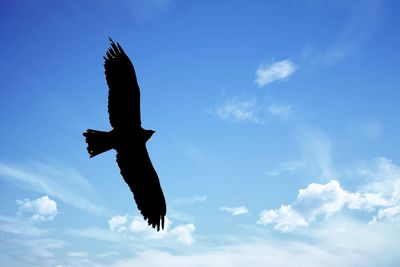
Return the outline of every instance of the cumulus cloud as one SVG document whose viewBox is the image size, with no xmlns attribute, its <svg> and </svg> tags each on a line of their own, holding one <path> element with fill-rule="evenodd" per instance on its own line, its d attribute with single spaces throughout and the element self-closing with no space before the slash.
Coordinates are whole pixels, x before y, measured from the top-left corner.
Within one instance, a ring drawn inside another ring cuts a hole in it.
<svg viewBox="0 0 400 267">
<path fill-rule="evenodd" d="M 126 216 L 117 215 L 119 216 L 115 216 L 109 219 L 108 222 L 110 230 L 113 231 L 121 232 L 125 230 L 125 224 L 127 223 L 128 219 L 129 218 L 125 215 Z"/>
<path fill-rule="evenodd" d="M 19 212 L 22 214 L 32 214 L 31 219 L 35 221 L 44 221 L 53 220 L 54 217 L 58 214 L 57 203 L 53 200 L 48 197 L 49 196 L 43 196 L 35 200 L 30 201 L 29 199 L 19 200 L 16 201 L 19 206 Z"/>
<path fill-rule="evenodd" d="M 379 211 L 377 215 L 373 217 L 372 223 L 375 223 L 379 221 L 399 222 L 400 222 L 400 206 L 392 206 L 392 207 L 381 209 Z"/>
<path fill-rule="evenodd" d="M 292 61 L 288 60 L 285 60 L 281 61 L 275 62 L 269 65 L 261 66 L 257 69 L 255 83 L 260 87 L 266 86 L 267 85 L 275 81 L 280 80 L 286 79 L 294 73 L 296 69 L 296 67 Z"/>
<path fill-rule="evenodd" d="M 284 232 L 292 231 L 299 227 L 305 227 L 310 225 L 312 221 L 316 220 L 320 216 L 326 218 L 337 212 L 345 208 L 356 210 L 361 210 L 369 212 L 383 207 L 387 207 L 393 205 L 391 201 L 384 198 L 380 193 L 370 193 L 350 192 L 343 189 L 339 182 L 334 179 L 325 184 L 312 183 L 305 188 L 299 190 L 296 201 L 289 205 L 283 205 L 278 209 L 265 210 L 261 212 L 259 219 L 256 223 L 265 225 L 268 224 L 273 224 L 275 229 Z M 378 220 L 385 217 L 384 211 L 379 210 L 378 216 L 373 219 Z M 388 214 L 396 214 L 396 212 L 388 212 Z"/>
<path fill-rule="evenodd" d="M 165 221 L 164 230 L 157 231 L 147 225 L 149 224 L 140 216 L 133 216 L 133 217 L 126 215 L 123 216 L 119 215 L 113 217 L 108 221 L 111 232 L 132 235 L 139 235 L 145 239 L 173 239 L 184 245 L 190 245 L 194 242 L 193 235 L 195 228 L 194 224 L 190 223 L 176 226 L 177 227 L 171 227 L 172 223 L 166 216 Z"/>
<path fill-rule="evenodd" d="M 266 210 L 262 211 L 258 220 L 257 223 L 265 225 L 268 224 L 275 224 L 274 229 L 278 230 L 282 232 L 286 232 L 291 231 L 301 226 L 308 226 L 308 223 L 304 217 L 298 212 L 291 207 L 291 205 L 283 205 L 277 210 Z"/>
<path fill-rule="evenodd" d="M 225 211 L 230 213 L 234 216 L 245 214 L 248 214 L 249 212 L 249 210 L 244 206 L 239 206 L 237 207 L 221 207 L 220 210 Z"/>
</svg>

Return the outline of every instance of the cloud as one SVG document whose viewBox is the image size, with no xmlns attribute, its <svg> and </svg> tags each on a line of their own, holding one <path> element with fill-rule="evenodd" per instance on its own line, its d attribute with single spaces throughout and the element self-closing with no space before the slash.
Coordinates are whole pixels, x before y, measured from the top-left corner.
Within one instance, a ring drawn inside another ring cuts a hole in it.
<svg viewBox="0 0 400 267">
<path fill-rule="evenodd" d="M 230 213 L 234 216 L 245 214 L 248 214 L 249 212 L 249 210 L 244 206 L 239 206 L 237 207 L 221 207 L 220 210 L 225 211 Z"/>
<path fill-rule="evenodd" d="M 44 221 L 53 220 L 53 219 L 58 213 L 57 207 L 57 203 L 55 201 L 51 199 L 47 196 L 43 196 L 35 200 L 31 201 L 28 199 L 21 200 L 17 200 L 17 204 L 19 205 L 19 213 L 28 213 L 32 214 L 31 219 L 35 221 Z"/>
<path fill-rule="evenodd" d="M 376 120 L 374 119 L 372 119 L 362 125 L 361 128 L 365 135 L 368 139 L 373 139 L 377 137 L 382 133 L 383 129 L 382 125 Z"/>
<path fill-rule="evenodd" d="M 224 104 L 218 107 L 211 111 L 216 117 L 222 120 L 234 123 L 248 122 L 255 123 L 261 123 L 261 120 L 259 118 L 260 107 L 257 105 L 257 101 L 256 97 L 245 98 L 243 97 L 235 97 L 230 99 Z"/>
<path fill-rule="evenodd" d="M 267 171 L 267 175 L 274 176 L 280 175 L 282 173 L 287 173 L 292 174 L 301 169 L 304 169 L 307 165 L 308 164 L 304 161 L 286 161 L 288 162 L 283 162 L 279 164 L 277 169 L 272 170 L 268 172 Z"/>
<path fill-rule="evenodd" d="M 179 198 L 175 199 L 172 201 L 174 205 L 180 206 L 183 205 L 189 205 L 197 203 L 204 202 L 207 200 L 207 196 L 203 195 L 194 195 L 194 196 L 186 198 Z"/>
<path fill-rule="evenodd" d="M 346 2 L 347 1 L 341 2 L 336 1 L 334 5 L 326 5 L 330 9 L 328 15 L 339 13 L 343 18 L 343 22 L 341 27 L 338 27 L 338 31 L 332 35 L 333 37 L 328 46 L 314 54 L 309 51 L 306 51 L 306 58 L 310 58 L 313 63 L 315 63 L 327 66 L 332 66 L 341 62 L 342 62 L 362 48 L 367 41 L 371 37 L 378 27 L 383 13 L 380 0 L 366 2 L 362 1 Z"/>
<path fill-rule="evenodd" d="M 48 231 L 37 227 L 30 224 L 29 223 L 19 219 L 7 216 L 1 215 L 0 216 L 0 231 L 8 233 L 15 235 L 25 236 L 32 237 L 37 237 L 42 236 L 48 233 Z"/>
<path fill-rule="evenodd" d="M 292 61 L 288 60 L 282 60 L 284 61 L 275 62 L 269 65 L 261 66 L 257 69 L 255 82 L 259 87 L 263 87 L 273 82 L 278 80 L 282 80 L 286 79 L 294 73 L 296 69 L 296 67 Z"/>
<path fill-rule="evenodd" d="M 183 252 L 175 253 L 162 250 L 154 250 L 140 251 L 134 258 L 118 260 L 109 266 L 118 267 L 139 266 L 143 267 L 152 266 L 177 266 L 194 267 L 207 266 L 211 267 L 222 266 L 236 267 L 247 266 L 261 267 L 266 266 L 292 267 L 297 266 L 315 267 L 319 266 L 332 267 L 340 266 L 347 267 L 370 267 L 379 266 L 388 267 L 395 266 L 400 259 L 397 249 L 400 243 L 397 237 L 400 233 L 399 228 L 390 227 L 384 228 L 373 225 L 361 224 L 356 221 L 346 218 L 340 218 L 340 220 L 335 220 L 312 231 L 307 232 L 297 240 L 290 238 L 285 239 L 267 238 L 258 238 L 251 241 L 243 241 L 239 243 L 220 245 L 210 245 L 204 248 Z"/>
<path fill-rule="evenodd" d="M 302 151 L 304 155 L 304 161 L 308 163 L 308 166 L 313 173 L 312 175 L 325 179 L 336 179 L 337 175 L 332 162 L 332 144 L 328 136 L 322 131 L 317 129 L 307 128 L 301 128 L 298 135 L 300 139 L 300 143 Z"/>
<path fill-rule="evenodd" d="M 327 218 L 333 214 L 338 212 L 345 208 L 352 210 L 362 210 L 368 212 L 374 211 L 379 208 L 390 206 L 394 204 L 390 200 L 386 199 L 379 193 L 370 193 L 350 192 L 343 189 L 338 181 L 332 180 L 325 184 L 311 183 L 305 189 L 300 189 L 295 202 L 290 205 L 283 205 L 278 209 L 265 210 L 261 212 L 259 219 L 256 223 L 265 225 L 268 224 L 273 224 L 275 229 L 284 232 L 292 231 L 300 227 L 307 227 L 320 216 Z M 373 219 L 378 220 L 379 215 Z"/>
<path fill-rule="evenodd" d="M 171 227 L 172 223 L 166 216 L 165 221 L 164 230 L 157 231 L 153 228 L 149 227 L 147 222 L 143 220 L 142 216 L 137 216 L 131 217 L 127 215 L 123 216 L 118 215 L 113 217 L 109 220 L 109 226 L 111 231 L 116 233 L 132 235 L 139 236 L 144 239 L 169 239 L 176 240 L 180 243 L 184 245 L 190 245 L 194 242 L 193 235 L 195 228 L 194 224 L 190 223 L 182 225 L 179 225 L 175 227 Z"/>
<path fill-rule="evenodd" d="M 392 207 L 381 209 L 379 211 L 376 217 L 375 215 L 371 223 L 375 223 L 379 221 L 399 222 L 400 222 L 400 206 L 392 206 Z"/>
<path fill-rule="evenodd" d="M 118 215 L 120 216 L 115 216 L 109 219 L 108 222 L 110 230 L 113 231 L 121 232 L 125 230 L 125 226 L 123 226 L 127 223 L 128 219 L 128 216 L 126 215 L 122 216 Z"/>
<path fill-rule="evenodd" d="M 77 257 L 81 258 L 84 257 L 88 257 L 89 255 L 89 253 L 80 251 L 70 251 L 72 252 L 67 252 L 67 255 L 70 257 Z"/>
<path fill-rule="evenodd" d="M 282 120 L 284 121 L 288 120 L 292 113 L 292 110 L 291 105 L 285 105 L 271 104 L 268 109 L 270 113 L 278 117 Z"/>
<path fill-rule="evenodd" d="M 0 161 L 0 179 L 4 179 L 15 183 L 33 191 L 45 194 L 58 199 L 75 207 L 89 212 L 95 214 L 99 215 L 107 213 L 105 208 L 88 199 L 85 195 L 96 195 L 94 190 L 87 180 L 78 172 L 74 169 L 66 166 L 62 166 L 54 167 L 50 165 L 36 162 L 24 165 L 23 167 L 5 163 Z"/>
<path fill-rule="evenodd" d="M 28 264 L 27 266 L 56 266 L 57 262 L 56 255 L 54 250 L 62 249 L 66 244 L 66 242 L 61 240 L 47 237 L 52 233 L 49 231 L 32 225 L 33 221 L 1 215 L 0 216 L 0 232 L 1 248 L 2 252 L 11 258 L 19 262 L 24 262 Z"/>
<path fill-rule="evenodd" d="M 185 245 L 189 245 L 193 244 L 194 240 L 193 235 L 192 235 L 195 230 L 195 228 L 194 224 L 190 223 L 191 224 L 180 225 L 172 229 L 171 230 L 169 233 L 172 237 L 176 237 L 179 242 Z"/>
<path fill-rule="evenodd" d="M 262 211 L 258 220 L 257 223 L 262 225 L 271 224 L 275 224 L 274 229 L 284 232 L 292 231 L 297 228 L 301 226 L 308 226 L 308 223 L 304 217 L 298 212 L 291 207 L 291 205 L 283 205 L 277 210 L 266 210 Z"/>
</svg>

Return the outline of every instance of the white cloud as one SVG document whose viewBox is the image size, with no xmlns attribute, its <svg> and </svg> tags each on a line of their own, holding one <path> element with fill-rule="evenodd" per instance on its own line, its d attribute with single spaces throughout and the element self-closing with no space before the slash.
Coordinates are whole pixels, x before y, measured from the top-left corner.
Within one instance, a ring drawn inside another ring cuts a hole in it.
<svg viewBox="0 0 400 267">
<path fill-rule="evenodd" d="M 225 211 L 230 213 L 234 216 L 245 214 L 248 214 L 249 212 L 249 210 L 244 206 L 239 206 L 237 207 L 221 207 L 220 210 Z"/>
<path fill-rule="evenodd" d="M 120 216 L 115 216 L 109 219 L 108 223 L 109 225 L 110 230 L 113 231 L 121 232 L 125 230 L 125 226 L 124 226 L 127 222 L 128 221 L 128 217 L 125 215 L 126 216 L 122 216 L 118 215 Z"/>
<path fill-rule="evenodd" d="M 19 219 L 7 216 L 0 215 L 0 231 L 16 235 L 28 236 L 35 237 L 42 236 L 48 233 L 48 231 L 37 227 L 30 224 Z"/>
<path fill-rule="evenodd" d="M 188 205 L 197 203 L 204 202 L 207 200 L 207 196 L 203 195 L 194 195 L 194 196 L 186 198 L 178 198 L 173 200 L 173 204 L 176 205 Z"/>
<path fill-rule="evenodd" d="M 265 210 L 261 212 L 259 219 L 257 223 L 265 225 L 268 224 L 273 224 L 275 229 L 284 232 L 292 231 L 299 227 L 309 226 L 311 222 L 315 220 L 320 216 L 327 218 L 333 214 L 338 212 L 345 208 L 370 212 L 379 208 L 391 206 L 392 204 L 390 200 L 386 199 L 379 193 L 371 193 L 349 192 L 343 189 L 338 181 L 332 180 L 325 184 L 312 183 L 302 190 L 300 188 L 296 201 L 289 205 L 282 205 L 279 209 Z M 378 217 L 374 217 L 375 220 L 385 217 L 384 211 L 379 210 Z M 379 217 L 379 213 L 383 214 Z"/>
<path fill-rule="evenodd" d="M 247 98 L 239 97 L 235 97 L 228 100 L 225 104 L 214 109 L 211 113 L 218 117 L 219 119 L 234 123 L 245 122 L 257 123 L 261 123 L 258 115 L 261 108 L 257 104 L 257 100 L 255 97 Z"/>
<path fill-rule="evenodd" d="M 0 178 L 14 182 L 24 187 L 24 189 L 29 189 L 33 191 L 43 193 L 83 210 L 96 214 L 106 214 L 106 209 L 96 204 L 84 196 L 88 195 L 96 195 L 94 190 L 87 180 L 74 169 L 66 166 L 61 166 L 57 165 L 57 168 L 50 165 L 36 162 L 23 166 L 23 167 L 0 162 Z"/>
<path fill-rule="evenodd" d="M 193 232 L 195 231 L 195 227 L 194 224 L 190 223 L 191 224 L 180 225 L 172 229 L 171 230 L 169 234 L 176 237 L 178 241 L 185 245 L 189 245 L 193 244 L 194 241 L 193 236 Z"/>
<path fill-rule="evenodd" d="M 148 225 L 148 223 L 140 216 L 135 216 L 131 217 L 127 215 L 123 216 L 118 215 L 113 217 L 109 220 L 109 225 L 111 232 L 122 234 L 125 234 L 139 236 L 144 239 L 173 239 L 184 245 L 191 245 L 194 241 L 192 234 L 195 230 L 195 226 L 191 223 L 182 225 L 179 225 L 175 227 L 171 227 L 172 223 L 166 216 L 165 219 L 164 230 L 157 231 Z"/>
<path fill-rule="evenodd" d="M 279 117 L 280 119 L 284 121 L 288 120 L 292 113 L 292 110 L 291 105 L 287 105 L 271 104 L 268 109 L 270 113 L 274 115 Z"/>
<path fill-rule="evenodd" d="M 392 206 L 392 207 L 381 209 L 379 211 L 376 217 L 375 215 L 371 223 L 374 223 L 380 221 L 399 222 L 400 222 L 400 206 Z"/>
<path fill-rule="evenodd" d="M 292 208 L 291 205 L 283 205 L 277 210 L 265 210 L 261 212 L 259 219 L 256 223 L 264 225 L 269 224 L 275 224 L 274 229 L 284 232 L 292 231 L 297 228 L 300 227 L 308 226 L 308 222 L 303 218 L 301 214 Z"/>
<path fill-rule="evenodd" d="M 261 267 L 266 266 L 292 267 L 297 266 L 317 267 L 321 266 L 330 267 L 342 266 L 347 267 L 373 267 L 377 266 L 388 267 L 396 266 L 400 259 L 397 249 L 400 243 L 397 237 L 400 233 L 399 228 L 384 228 L 373 225 L 362 224 L 345 218 L 341 219 L 322 226 L 312 231 L 307 231 L 297 240 L 290 239 L 258 238 L 252 241 L 243 241 L 237 244 L 217 245 L 211 245 L 206 247 L 185 252 L 173 253 L 162 250 L 150 250 L 139 252 L 134 258 L 118 260 L 109 266 L 114 267 L 138 266 L 142 267 L 159 266 L 177 266 L 194 267 L 207 266 L 211 267 L 222 266 L 236 267 L 247 266 Z"/>
<path fill-rule="evenodd" d="M 35 200 L 31 201 L 28 199 L 21 200 L 17 200 L 17 204 L 19 205 L 19 212 L 22 213 L 28 213 L 32 214 L 31 219 L 37 221 L 45 221 L 52 220 L 58 213 L 57 207 L 57 203 L 53 200 L 51 199 L 47 196 L 43 196 Z"/>
<path fill-rule="evenodd" d="M 296 69 L 294 63 L 289 60 L 282 60 L 284 61 L 275 62 L 269 65 L 259 67 L 256 72 L 256 76 L 255 83 L 257 83 L 259 87 L 262 87 L 267 85 L 273 82 L 273 81 L 286 79 L 294 73 Z"/>
<path fill-rule="evenodd" d="M 281 174 L 282 173 L 287 173 L 292 174 L 301 169 L 304 169 L 307 165 L 308 164 L 304 161 L 286 161 L 288 162 L 283 162 L 279 164 L 277 169 L 273 169 L 273 170 L 267 172 L 266 174 L 272 176 L 276 176 Z"/>
</svg>

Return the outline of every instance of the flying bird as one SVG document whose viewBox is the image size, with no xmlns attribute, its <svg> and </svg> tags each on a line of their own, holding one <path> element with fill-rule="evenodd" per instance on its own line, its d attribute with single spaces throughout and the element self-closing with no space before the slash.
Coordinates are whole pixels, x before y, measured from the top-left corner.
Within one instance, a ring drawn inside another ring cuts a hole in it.
<svg viewBox="0 0 400 267">
<path fill-rule="evenodd" d="M 146 143 L 151 137 L 155 131 L 151 130 L 143 129 L 141 125 L 140 106 L 140 92 L 133 64 L 120 45 L 116 43 L 110 38 L 110 46 L 104 58 L 105 75 L 109 89 L 108 102 L 108 106 L 109 120 L 113 130 L 107 132 L 90 129 L 86 130 L 83 134 L 86 139 L 87 149 L 91 158 L 111 149 L 116 149 L 116 160 L 123 178 L 132 192 L 138 208 L 148 224 L 160 231 L 160 224 L 164 230 L 164 221 L 166 213 L 166 204 L 165 199 L 158 176 L 153 166 L 146 148 Z"/>
</svg>

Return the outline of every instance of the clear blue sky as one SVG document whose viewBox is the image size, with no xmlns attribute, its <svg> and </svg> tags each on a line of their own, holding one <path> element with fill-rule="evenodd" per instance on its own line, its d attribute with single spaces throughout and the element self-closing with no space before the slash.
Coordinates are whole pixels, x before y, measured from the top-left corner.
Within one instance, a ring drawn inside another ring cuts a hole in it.
<svg viewBox="0 0 400 267">
<path fill-rule="evenodd" d="M 400 261 L 400 188 L 399 119 L 400 5 L 395 1 L 185 1 L 181 0 L 53 1 L 5 1 L 0 2 L 0 63 L 0 267 L 39 267 L 214 266 L 307 266 L 396 267 Z M 82 133 L 87 128 L 110 130 L 107 112 L 107 86 L 105 81 L 102 58 L 109 45 L 108 36 L 121 44 L 135 65 L 142 96 L 142 127 L 156 131 L 147 146 L 161 181 L 168 204 L 167 229 L 159 234 L 143 225 L 130 191 L 119 174 L 113 150 L 89 160 Z"/>
</svg>

